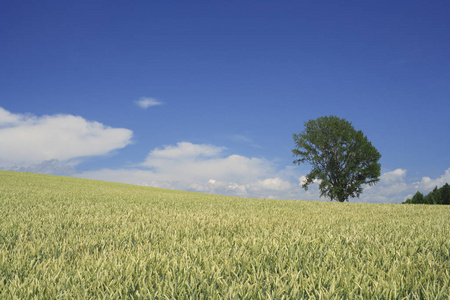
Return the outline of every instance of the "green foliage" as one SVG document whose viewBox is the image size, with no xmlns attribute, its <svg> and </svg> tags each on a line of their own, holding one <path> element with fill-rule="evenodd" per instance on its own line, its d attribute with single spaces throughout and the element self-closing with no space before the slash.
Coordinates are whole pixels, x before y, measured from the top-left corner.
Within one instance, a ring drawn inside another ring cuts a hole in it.
<svg viewBox="0 0 450 300">
<path fill-rule="evenodd" d="M 246 199 L 175 191 L 55 176 L 0 171 L 0 299 L 450 299 L 450 223 L 450 207 L 414 206 L 251 199 Z"/>
<path fill-rule="evenodd" d="M 379 181 L 380 171 L 381 166 L 378 162 L 382 155 L 377 150 L 364 135 L 362 131 L 356 131 L 352 125 L 347 120 L 332 116 L 327 116 L 305 122 L 305 129 L 299 134 L 293 134 L 296 147 L 293 151 L 294 156 L 301 157 L 293 162 L 297 164 L 308 163 L 312 166 L 312 170 L 306 175 L 306 182 L 302 185 L 305 189 L 317 179 L 320 183 L 320 187 L 321 195 L 341 202 L 348 201 L 348 197 L 358 197 L 362 193 L 364 184 L 373 185 Z"/>
<path fill-rule="evenodd" d="M 447 182 L 441 189 L 440 194 L 441 198 L 440 200 L 440 204 L 449 205 L 450 205 L 450 186 Z"/>
<path fill-rule="evenodd" d="M 450 203 L 450 186 L 447 182 L 445 185 L 440 188 L 435 187 L 432 192 L 425 196 L 423 196 L 418 190 L 417 193 L 411 198 L 413 199 L 408 199 L 401 204 L 428 204 L 449 205 Z"/>
<path fill-rule="evenodd" d="M 424 200 L 423 193 L 422 195 L 419 191 L 413 196 L 412 201 L 413 203 L 417 203 L 421 204 L 425 203 Z"/>
</svg>

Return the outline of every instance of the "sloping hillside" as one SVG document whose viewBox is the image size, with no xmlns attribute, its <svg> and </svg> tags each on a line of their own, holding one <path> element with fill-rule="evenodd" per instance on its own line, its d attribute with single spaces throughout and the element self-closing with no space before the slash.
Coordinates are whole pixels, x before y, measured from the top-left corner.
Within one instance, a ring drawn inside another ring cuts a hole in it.
<svg viewBox="0 0 450 300">
<path fill-rule="evenodd" d="M 322 297 L 327 298 L 419 298 L 448 299 L 450 286 L 450 211 L 448 207 L 423 205 L 415 206 L 248 199 L 176 191 L 74 178 L 4 171 L 0 171 L 0 299 L 57 298 L 111 298 L 236 298 L 253 299 Z"/>
</svg>

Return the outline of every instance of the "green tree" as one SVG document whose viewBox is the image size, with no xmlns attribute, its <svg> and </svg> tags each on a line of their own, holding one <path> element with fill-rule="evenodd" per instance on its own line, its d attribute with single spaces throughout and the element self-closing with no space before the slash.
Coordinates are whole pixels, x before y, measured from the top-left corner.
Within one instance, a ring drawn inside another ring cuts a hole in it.
<svg viewBox="0 0 450 300">
<path fill-rule="evenodd" d="M 431 193 L 425 196 L 424 197 L 424 203 L 427 204 L 433 205 L 436 204 L 436 201 L 433 193 Z"/>
<path fill-rule="evenodd" d="M 450 205 L 450 186 L 447 182 L 441 189 L 441 204 L 446 205 Z"/>
<path fill-rule="evenodd" d="M 440 191 L 436 186 L 433 190 L 428 196 L 433 199 L 431 200 L 433 201 L 429 201 L 429 204 L 440 204 L 441 202 L 441 195 Z"/>
<path fill-rule="evenodd" d="M 382 155 L 377 150 L 370 142 L 362 131 L 356 131 L 349 121 L 333 116 L 325 116 L 305 123 L 305 129 L 299 134 L 294 134 L 293 136 L 296 148 L 292 150 L 294 157 L 300 157 L 294 161 L 294 164 L 299 164 L 308 163 L 312 168 L 306 177 L 306 181 L 301 185 L 307 190 L 309 185 L 318 179 L 320 183 L 319 188 L 321 192 L 320 197 L 324 196 L 340 202 L 348 201 L 348 197 L 359 197 L 363 190 L 362 184 L 374 185 L 379 181 L 380 171 L 380 165 L 378 162 Z"/>
<path fill-rule="evenodd" d="M 416 204 L 422 204 L 426 202 L 424 202 L 424 198 L 423 194 L 418 191 L 417 191 L 415 195 L 412 197 L 411 202 L 411 203 Z"/>
</svg>

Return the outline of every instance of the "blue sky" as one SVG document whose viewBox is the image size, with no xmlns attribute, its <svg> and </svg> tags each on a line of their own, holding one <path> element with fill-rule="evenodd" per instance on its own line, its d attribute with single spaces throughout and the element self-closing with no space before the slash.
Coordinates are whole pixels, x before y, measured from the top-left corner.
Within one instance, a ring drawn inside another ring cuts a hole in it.
<svg viewBox="0 0 450 300">
<path fill-rule="evenodd" d="M 201 192 L 253 197 L 319 200 L 317 187 L 304 192 L 298 185 L 310 168 L 292 165 L 293 133 L 301 132 L 305 121 L 326 115 L 334 115 L 351 121 L 355 128 L 364 132 L 381 154 L 382 176 L 377 186 L 366 189 L 361 198 L 349 201 L 397 203 L 419 190 L 425 192 L 450 181 L 449 113 L 450 109 L 450 2 L 444 1 L 76 1 L 2 1 L 0 14 L 0 168 L 98 179 Z"/>
</svg>

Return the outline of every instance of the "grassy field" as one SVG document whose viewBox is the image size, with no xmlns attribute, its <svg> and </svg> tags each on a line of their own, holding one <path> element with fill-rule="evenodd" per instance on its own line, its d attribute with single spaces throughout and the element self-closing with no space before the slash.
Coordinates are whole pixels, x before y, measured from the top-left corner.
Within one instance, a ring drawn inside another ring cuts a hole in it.
<svg viewBox="0 0 450 300">
<path fill-rule="evenodd" d="M 184 192 L 55 176 L 0 171 L 0 299 L 224 299 L 293 299 L 306 298 L 329 299 L 450 299 L 450 206 L 390 205 L 247 199 Z"/>
</svg>

